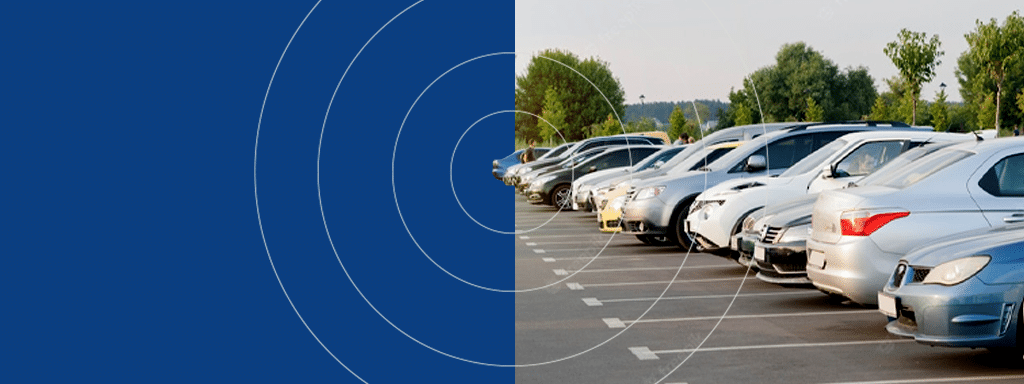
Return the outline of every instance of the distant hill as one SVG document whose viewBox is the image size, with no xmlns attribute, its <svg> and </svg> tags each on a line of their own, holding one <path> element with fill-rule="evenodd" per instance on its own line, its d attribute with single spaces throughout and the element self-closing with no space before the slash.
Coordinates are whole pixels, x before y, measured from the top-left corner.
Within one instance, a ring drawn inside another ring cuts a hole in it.
<svg viewBox="0 0 1024 384">
<path fill-rule="evenodd" d="M 645 102 L 641 109 L 641 104 L 626 104 L 625 122 L 639 121 L 641 117 L 641 110 L 644 117 L 657 119 L 665 124 L 669 124 L 671 112 L 677 104 L 683 109 L 684 115 L 688 120 L 697 120 L 693 112 L 693 107 L 691 101 L 680 101 L 678 102 Z M 700 118 L 701 122 L 717 119 L 718 111 L 728 109 L 729 103 L 718 100 L 706 100 L 696 99 L 696 103 L 705 105 L 707 108 L 707 117 L 702 110 Z"/>
</svg>

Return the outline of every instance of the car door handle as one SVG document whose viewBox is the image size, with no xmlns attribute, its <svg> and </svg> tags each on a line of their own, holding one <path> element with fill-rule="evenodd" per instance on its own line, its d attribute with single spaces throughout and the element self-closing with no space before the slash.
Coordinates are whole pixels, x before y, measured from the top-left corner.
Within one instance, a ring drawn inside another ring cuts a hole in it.
<svg viewBox="0 0 1024 384">
<path fill-rule="evenodd" d="M 1024 222 L 1024 213 L 1020 213 L 1018 214 L 1014 214 L 1010 216 L 1004 217 L 1003 221 L 1006 223 L 1010 224 L 1011 223 L 1015 223 Z"/>
</svg>

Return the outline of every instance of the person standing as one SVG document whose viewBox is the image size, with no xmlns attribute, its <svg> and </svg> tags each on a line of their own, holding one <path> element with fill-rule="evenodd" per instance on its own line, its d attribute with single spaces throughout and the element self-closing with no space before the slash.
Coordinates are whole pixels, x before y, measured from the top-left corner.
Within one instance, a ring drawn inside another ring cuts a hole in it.
<svg viewBox="0 0 1024 384">
<path fill-rule="evenodd" d="M 677 145 L 682 145 L 687 144 L 691 142 L 690 139 L 689 135 L 686 133 L 680 133 L 677 140 L 672 144 Z"/>
<path fill-rule="evenodd" d="M 523 156 L 523 162 L 525 163 L 534 161 L 536 158 L 534 153 L 534 149 L 536 142 L 535 140 L 531 140 L 529 147 L 524 151 Z"/>
</svg>

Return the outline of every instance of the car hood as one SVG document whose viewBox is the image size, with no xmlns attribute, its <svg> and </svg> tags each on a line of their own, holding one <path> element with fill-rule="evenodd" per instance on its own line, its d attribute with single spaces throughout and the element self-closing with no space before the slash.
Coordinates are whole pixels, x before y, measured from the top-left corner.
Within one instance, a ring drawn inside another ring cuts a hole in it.
<svg viewBox="0 0 1024 384">
<path fill-rule="evenodd" d="M 991 254 L 993 250 L 1016 243 L 1017 252 L 1010 258 L 1024 263 L 1024 223 L 1011 226 L 992 228 L 984 228 L 952 235 L 950 240 L 934 243 L 915 249 L 907 254 L 902 258 L 910 264 L 932 267 L 946 262 L 964 257 L 981 254 Z M 1005 252 L 1000 258 L 1006 258 Z"/>
<path fill-rule="evenodd" d="M 769 226 L 778 227 L 788 227 L 806 224 L 810 223 L 814 204 L 818 197 L 817 194 L 806 195 L 778 204 L 769 207 L 765 210 L 765 214 L 771 216 L 766 222 Z"/>
</svg>

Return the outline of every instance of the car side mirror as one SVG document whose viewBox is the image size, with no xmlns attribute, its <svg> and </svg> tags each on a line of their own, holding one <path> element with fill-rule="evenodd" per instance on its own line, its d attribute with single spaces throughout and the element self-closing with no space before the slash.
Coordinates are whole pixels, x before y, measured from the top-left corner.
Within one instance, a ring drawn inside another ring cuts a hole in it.
<svg viewBox="0 0 1024 384">
<path fill-rule="evenodd" d="M 834 178 L 835 176 L 835 170 L 834 165 L 826 165 L 822 170 L 822 177 L 823 179 L 827 179 Z"/>
<path fill-rule="evenodd" d="M 747 160 L 745 168 L 745 171 L 750 172 L 755 172 L 763 170 L 767 167 L 766 163 L 766 158 L 761 155 L 751 155 Z"/>
<path fill-rule="evenodd" d="M 665 163 L 663 160 L 659 160 L 652 166 L 656 169 L 660 169 Z"/>
</svg>

